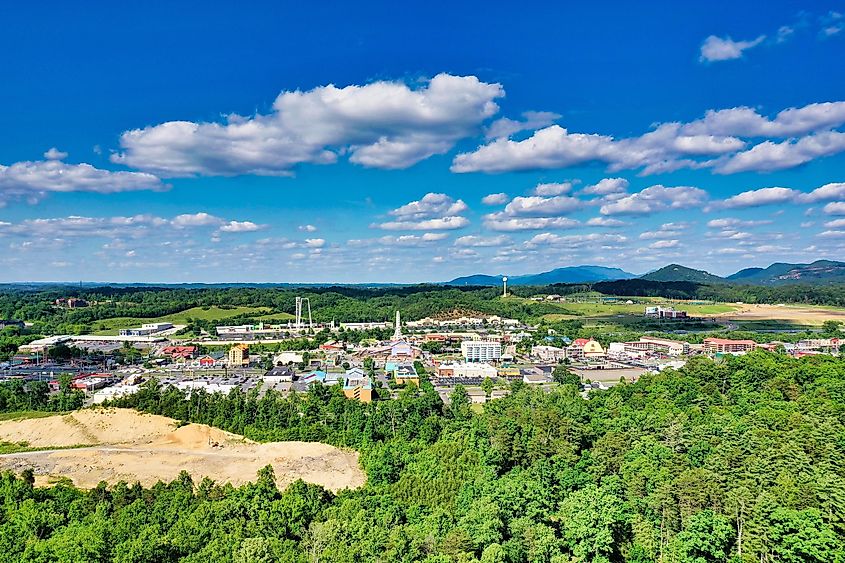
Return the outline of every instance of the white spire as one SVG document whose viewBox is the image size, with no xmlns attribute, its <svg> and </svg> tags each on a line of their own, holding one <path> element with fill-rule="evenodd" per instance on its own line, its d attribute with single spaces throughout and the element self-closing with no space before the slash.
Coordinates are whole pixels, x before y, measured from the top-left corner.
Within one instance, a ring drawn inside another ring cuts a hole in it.
<svg viewBox="0 0 845 563">
<path fill-rule="evenodd" d="M 402 339 L 401 326 L 400 313 L 397 309 L 396 313 L 395 324 L 395 328 L 393 338 L 394 340 L 398 340 Z"/>
</svg>

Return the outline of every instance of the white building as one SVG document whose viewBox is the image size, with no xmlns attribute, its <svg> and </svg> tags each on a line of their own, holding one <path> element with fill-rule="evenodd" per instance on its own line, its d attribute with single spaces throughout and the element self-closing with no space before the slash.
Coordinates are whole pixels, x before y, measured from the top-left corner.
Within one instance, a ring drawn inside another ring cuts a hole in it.
<svg viewBox="0 0 845 563">
<path fill-rule="evenodd" d="M 502 352 L 502 347 L 500 342 L 485 340 L 471 340 L 461 342 L 461 351 L 466 362 L 486 362 L 497 361 L 501 358 Z"/>
<path fill-rule="evenodd" d="M 534 357 L 543 362 L 557 363 L 563 361 L 567 356 L 566 349 L 554 346 L 538 345 L 536 346 L 532 346 L 531 352 L 531 356 Z"/>
<path fill-rule="evenodd" d="M 147 336 L 171 329 L 174 325 L 171 323 L 162 322 L 164 323 L 147 323 L 138 328 L 121 329 L 118 334 L 121 336 Z"/>
</svg>

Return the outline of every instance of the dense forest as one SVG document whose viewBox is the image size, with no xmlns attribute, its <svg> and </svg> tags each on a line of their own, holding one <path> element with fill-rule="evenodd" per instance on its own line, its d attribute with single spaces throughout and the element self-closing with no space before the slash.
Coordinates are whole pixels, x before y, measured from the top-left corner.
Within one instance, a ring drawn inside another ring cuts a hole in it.
<svg viewBox="0 0 845 563">
<path fill-rule="evenodd" d="M 0 477 L 0 561 L 299 562 L 588 562 L 834 562 L 845 558 L 845 360 L 831 357 L 792 358 L 776 354 L 758 353 L 717 361 L 697 357 L 679 371 L 670 370 L 582 398 L 571 384 L 546 392 L 515 383 L 511 396 L 488 403 L 482 413 L 473 412 L 463 388 L 456 388 L 450 405 L 444 405 L 428 383 L 403 391 L 400 399 L 363 404 L 343 398 L 336 388 L 315 387 L 305 394 L 256 396 L 235 391 L 228 396 L 194 393 L 188 400 L 180 392 L 151 384 L 119 405 L 210 424 L 260 440 L 318 440 L 359 450 L 369 481 L 363 488 L 334 495 L 300 481 L 279 493 L 270 470 L 263 470 L 254 484 L 237 488 L 183 477 L 148 489 L 129 483 L 83 492 L 69 485 L 35 489 L 31 475 Z"/>
</svg>

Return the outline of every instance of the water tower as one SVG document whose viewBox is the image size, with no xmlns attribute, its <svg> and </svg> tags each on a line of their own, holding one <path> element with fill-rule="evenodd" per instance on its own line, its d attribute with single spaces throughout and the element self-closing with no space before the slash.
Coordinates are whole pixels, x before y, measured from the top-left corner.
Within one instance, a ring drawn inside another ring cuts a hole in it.
<svg viewBox="0 0 845 563">
<path fill-rule="evenodd" d="M 507 283 L 508 279 L 505 275 L 502 279 L 503 285 L 503 295 L 501 296 L 506 297 L 507 295 Z"/>
</svg>

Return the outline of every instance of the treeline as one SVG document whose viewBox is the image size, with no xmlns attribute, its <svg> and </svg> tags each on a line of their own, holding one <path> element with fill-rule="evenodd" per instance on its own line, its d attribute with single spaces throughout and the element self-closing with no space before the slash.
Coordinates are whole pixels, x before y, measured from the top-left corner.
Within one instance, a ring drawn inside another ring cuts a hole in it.
<svg viewBox="0 0 845 563">
<path fill-rule="evenodd" d="M 845 306 L 845 284 L 823 285 L 800 284 L 776 286 L 764 286 L 725 284 L 704 284 L 692 282 L 664 282 L 639 279 L 612 281 L 592 283 L 592 289 L 607 295 L 622 296 L 661 297 L 672 299 L 699 300 L 726 302 L 764 303 L 768 304 L 789 303 L 840 306 Z"/>
<path fill-rule="evenodd" d="M 795 359 L 775 354 L 757 353 L 716 362 L 699 357 L 679 371 L 670 370 L 582 398 L 571 384 L 547 392 L 515 383 L 510 396 L 488 403 L 479 415 L 471 410 L 465 391 L 457 388 L 448 407 L 428 385 L 403 391 L 399 399 L 366 405 L 344 399 L 338 389 L 317 387 L 304 394 L 258 396 L 234 391 L 229 396 L 194 394 L 188 399 L 176 390 L 150 385 L 117 403 L 186 420 L 205 422 L 261 440 L 318 440 L 358 449 L 369 480 L 363 488 L 334 495 L 297 482 L 282 494 L 275 490 L 269 471 L 262 471 L 257 483 L 238 488 L 193 482 L 187 477 L 148 489 L 125 484 L 83 492 L 64 485 L 47 489 L 32 488 L 30 477 L 0 479 L 0 561 L 327 562 L 398 561 L 507 563 L 620 562 L 842 562 L 845 552 L 845 360 L 829 357 Z"/>
</svg>

